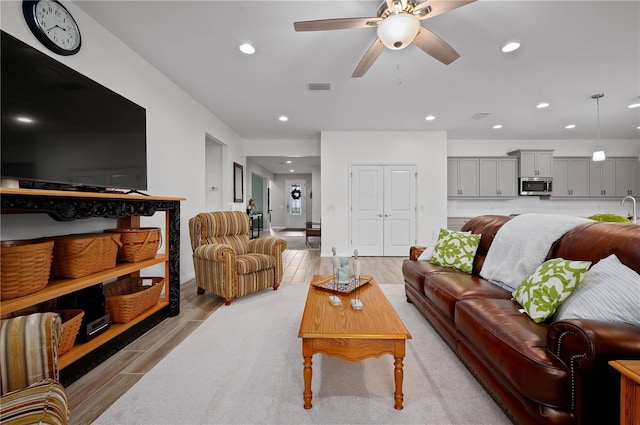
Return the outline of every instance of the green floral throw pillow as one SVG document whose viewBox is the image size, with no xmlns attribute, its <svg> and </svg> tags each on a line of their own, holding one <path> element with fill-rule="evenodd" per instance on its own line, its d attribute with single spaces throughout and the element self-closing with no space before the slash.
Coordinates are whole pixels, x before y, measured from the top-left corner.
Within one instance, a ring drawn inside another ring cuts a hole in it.
<svg viewBox="0 0 640 425">
<path fill-rule="evenodd" d="M 433 256 L 430 261 L 433 264 L 455 268 L 467 273 L 471 273 L 474 259 L 482 235 L 463 232 L 451 231 L 445 229 L 441 229 L 439 234 L 438 241 L 435 246 Z"/>
<path fill-rule="evenodd" d="M 514 299 L 520 304 L 535 323 L 540 323 L 553 315 L 555 311 L 573 291 L 592 263 L 588 261 L 575 261 L 557 258 L 546 261 L 541 265 L 519 285 L 513 293 Z"/>
</svg>

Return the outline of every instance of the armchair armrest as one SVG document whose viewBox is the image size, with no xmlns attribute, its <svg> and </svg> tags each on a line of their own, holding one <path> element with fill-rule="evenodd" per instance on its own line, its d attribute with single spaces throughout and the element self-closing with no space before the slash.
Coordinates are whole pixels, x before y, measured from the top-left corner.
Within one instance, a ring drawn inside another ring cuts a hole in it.
<svg viewBox="0 0 640 425">
<path fill-rule="evenodd" d="M 0 366 L 2 371 L 2 394 L 22 389 L 46 379 L 59 380 L 58 361 L 58 348 L 62 335 L 62 321 L 58 313 L 47 313 L 38 313 L 6 319 L 0 322 L 0 350 L 3 354 L 0 358 Z"/>
<path fill-rule="evenodd" d="M 287 245 L 285 240 L 280 238 L 273 238 L 269 237 L 267 238 L 263 238 L 253 239 L 249 241 L 248 252 L 253 253 L 266 254 L 274 256 L 280 256 L 283 251 L 285 250 Z"/>
<path fill-rule="evenodd" d="M 194 250 L 193 255 L 198 258 L 211 261 L 222 262 L 230 261 L 229 264 L 233 264 L 235 261 L 235 252 L 230 245 L 224 244 L 206 244 L 198 247 Z"/>
<path fill-rule="evenodd" d="M 424 246 L 411 246 L 410 248 L 409 259 L 414 261 L 417 260 L 422 253 L 428 247 Z"/>
<path fill-rule="evenodd" d="M 640 329 L 636 326 L 628 324 L 591 320 L 568 319 L 555 322 L 550 325 L 547 332 L 547 346 L 550 351 L 570 367 L 577 367 L 583 369 L 593 368 L 598 362 L 615 358 L 640 358 Z"/>
</svg>

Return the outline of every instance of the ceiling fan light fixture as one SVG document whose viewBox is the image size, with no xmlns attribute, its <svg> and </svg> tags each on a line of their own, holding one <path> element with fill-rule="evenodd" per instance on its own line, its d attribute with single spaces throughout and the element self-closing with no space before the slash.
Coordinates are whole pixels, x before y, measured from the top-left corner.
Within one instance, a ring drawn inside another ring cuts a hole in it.
<svg viewBox="0 0 640 425">
<path fill-rule="evenodd" d="M 391 14 L 379 24 L 377 30 L 377 35 L 385 47 L 394 50 L 398 50 L 406 47 L 414 40 L 418 33 L 420 28 L 420 21 L 416 16 L 406 13 Z"/>
</svg>

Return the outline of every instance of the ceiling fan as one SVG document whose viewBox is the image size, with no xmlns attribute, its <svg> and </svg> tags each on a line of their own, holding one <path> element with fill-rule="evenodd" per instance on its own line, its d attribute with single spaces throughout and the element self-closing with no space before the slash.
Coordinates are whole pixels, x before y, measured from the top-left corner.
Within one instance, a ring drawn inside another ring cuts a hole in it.
<svg viewBox="0 0 640 425">
<path fill-rule="evenodd" d="M 460 56 L 452 47 L 438 36 L 421 25 L 420 21 L 436 16 L 473 2 L 477 0 L 383 0 L 376 17 L 350 18 L 342 18 L 294 22 L 295 31 L 315 31 L 377 27 L 377 38 L 365 54 L 352 74 L 352 78 L 362 77 L 372 65 L 385 48 L 396 50 L 401 49 L 413 43 L 425 52 L 441 62 L 448 65 Z"/>
</svg>

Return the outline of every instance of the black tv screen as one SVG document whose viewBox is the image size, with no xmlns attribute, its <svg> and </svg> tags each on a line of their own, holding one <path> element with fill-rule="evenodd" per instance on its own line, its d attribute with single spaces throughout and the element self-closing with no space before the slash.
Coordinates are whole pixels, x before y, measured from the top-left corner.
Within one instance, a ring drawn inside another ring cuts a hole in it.
<svg viewBox="0 0 640 425">
<path fill-rule="evenodd" d="M 146 109 L 140 106 L 10 35 L 2 31 L 0 44 L 1 124 L 1 178 L 20 180 L 22 186 L 37 187 L 53 184 L 73 188 L 147 189 L 146 138 Z"/>
</svg>

